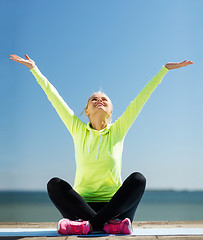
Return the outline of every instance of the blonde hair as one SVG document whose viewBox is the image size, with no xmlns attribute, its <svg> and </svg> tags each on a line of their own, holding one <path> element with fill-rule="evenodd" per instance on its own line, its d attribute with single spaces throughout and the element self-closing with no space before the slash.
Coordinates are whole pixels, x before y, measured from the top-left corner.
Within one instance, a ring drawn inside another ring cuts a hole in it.
<svg viewBox="0 0 203 240">
<path fill-rule="evenodd" d="M 113 112 L 113 105 L 110 99 L 105 93 L 100 90 L 98 92 L 94 92 L 88 99 L 85 107 L 81 114 L 81 115 L 87 110 L 88 106 L 89 103 L 91 98 L 92 98 L 92 96 L 98 93 L 102 93 L 103 94 L 109 99 L 111 105 L 111 109 Z M 108 118 L 108 123 L 111 123 L 112 119 L 112 118 L 110 115 Z"/>
</svg>

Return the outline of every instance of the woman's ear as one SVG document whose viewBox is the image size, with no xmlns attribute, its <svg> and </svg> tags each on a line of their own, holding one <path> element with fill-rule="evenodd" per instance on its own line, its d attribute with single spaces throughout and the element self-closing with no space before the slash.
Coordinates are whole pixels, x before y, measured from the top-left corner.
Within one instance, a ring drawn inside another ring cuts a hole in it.
<svg viewBox="0 0 203 240">
<path fill-rule="evenodd" d="M 86 108 L 85 113 L 88 117 L 89 115 L 89 113 L 87 109 Z"/>
<path fill-rule="evenodd" d="M 112 110 L 111 110 L 107 117 L 108 118 L 110 118 L 112 114 Z"/>
<path fill-rule="evenodd" d="M 108 115 L 110 117 L 112 114 L 112 109 Z"/>
</svg>

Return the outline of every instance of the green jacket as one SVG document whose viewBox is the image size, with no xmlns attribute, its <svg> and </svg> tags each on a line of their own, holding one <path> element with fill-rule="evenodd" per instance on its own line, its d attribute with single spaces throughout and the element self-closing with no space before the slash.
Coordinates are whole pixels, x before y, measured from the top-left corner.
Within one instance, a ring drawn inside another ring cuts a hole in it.
<svg viewBox="0 0 203 240">
<path fill-rule="evenodd" d="M 125 136 L 130 127 L 135 120 L 145 103 L 155 89 L 161 81 L 164 76 L 169 70 L 164 66 L 155 77 L 154 76 L 132 102 L 129 105 L 123 114 L 112 124 L 107 125 L 107 127 L 99 131 L 95 130 L 90 127 L 90 123 L 86 124 L 81 121 L 74 113 L 65 102 L 54 87 L 40 71 L 36 66 L 30 70 L 33 74 L 44 91 L 72 136 L 73 138 L 75 149 L 76 173 L 74 185 L 74 189 L 88 202 L 108 202 L 122 184 L 121 175 L 121 167 L 123 144 Z"/>
</svg>

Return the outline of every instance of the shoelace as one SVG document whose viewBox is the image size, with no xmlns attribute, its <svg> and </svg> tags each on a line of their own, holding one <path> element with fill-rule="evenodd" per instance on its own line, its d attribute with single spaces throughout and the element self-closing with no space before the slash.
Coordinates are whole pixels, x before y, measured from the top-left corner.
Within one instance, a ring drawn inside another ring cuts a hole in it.
<svg viewBox="0 0 203 240">
<path fill-rule="evenodd" d="M 118 233 L 121 233 L 120 224 L 115 224 L 117 225 L 113 224 L 109 224 L 109 228 L 111 232 L 112 233 L 116 233 L 114 234 Z"/>
<path fill-rule="evenodd" d="M 83 225 L 72 225 L 71 228 L 71 233 L 74 234 L 82 234 L 83 232 Z"/>
</svg>

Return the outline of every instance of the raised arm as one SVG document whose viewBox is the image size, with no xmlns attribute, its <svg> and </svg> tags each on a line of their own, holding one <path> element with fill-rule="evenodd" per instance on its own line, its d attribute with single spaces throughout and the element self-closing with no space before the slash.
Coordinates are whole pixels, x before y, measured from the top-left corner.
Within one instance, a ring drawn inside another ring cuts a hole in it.
<svg viewBox="0 0 203 240">
<path fill-rule="evenodd" d="M 36 79 L 37 81 L 44 91 L 46 93 L 47 97 L 57 112 L 61 119 L 72 135 L 76 132 L 75 130 L 77 126 L 77 125 L 82 123 L 75 115 L 74 113 L 59 94 L 55 88 L 40 71 L 37 67 L 34 61 L 27 56 L 29 55 L 25 55 L 26 59 L 24 59 L 16 55 L 11 55 L 11 60 L 12 60 L 28 67 Z"/>
<path fill-rule="evenodd" d="M 128 130 L 131 126 L 139 114 L 141 110 L 150 96 L 157 87 L 161 82 L 165 74 L 170 70 L 175 69 L 193 64 L 193 62 L 185 60 L 185 61 L 178 63 L 168 63 L 164 66 L 162 68 L 147 84 L 141 91 L 137 96 L 128 106 L 126 110 L 121 116 L 114 124 L 114 128 L 118 133 L 118 134 L 121 138 L 124 137 Z"/>
</svg>

